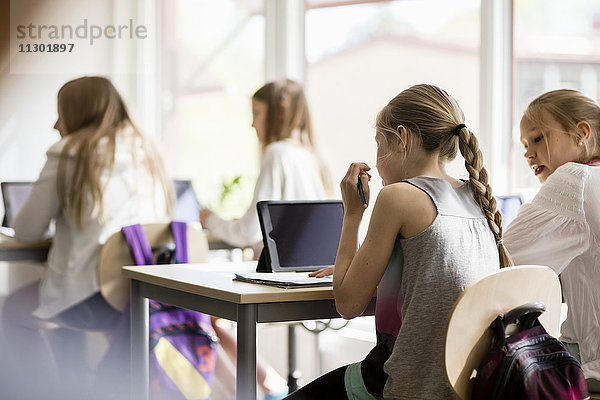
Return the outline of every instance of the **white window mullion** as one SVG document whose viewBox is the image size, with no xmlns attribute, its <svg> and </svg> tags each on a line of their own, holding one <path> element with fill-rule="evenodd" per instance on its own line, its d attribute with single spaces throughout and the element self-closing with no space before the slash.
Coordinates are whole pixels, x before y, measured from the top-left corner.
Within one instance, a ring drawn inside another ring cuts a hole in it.
<svg viewBox="0 0 600 400">
<path fill-rule="evenodd" d="M 512 6 L 512 0 L 481 0 L 481 34 L 480 57 L 480 129 L 481 145 L 491 182 L 496 194 L 507 193 L 509 189 L 509 160 L 512 125 Z"/>
<path fill-rule="evenodd" d="M 158 127 L 161 126 L 162 108 L 159 100 L 161 98 L 158 94 L 158 87 L 160 80 L 160 76 L 158 72 L 161 66 L 159 62 L 160 58 L 158 57 L 160 46 L 161 23 L 156 11 L 162 2 L 157 2 L 153 0 L 138 0 L 138 21 L 148 27 L 148 34 L 146 38 L 142 40 L 138 40 L 137 57 L 137 98 L 140 122 L 143 124 L 145 132 L 158 140 L 159 131 Z"/>
<path fill-rule="evenodd" d="M 285 77 L 304 82 L 305 68 L 305 49 L 304 26 L 305 5 L 303 0 L 265 0 L 266 42 L 265 79 L 269 81 Z"/>
</svg>

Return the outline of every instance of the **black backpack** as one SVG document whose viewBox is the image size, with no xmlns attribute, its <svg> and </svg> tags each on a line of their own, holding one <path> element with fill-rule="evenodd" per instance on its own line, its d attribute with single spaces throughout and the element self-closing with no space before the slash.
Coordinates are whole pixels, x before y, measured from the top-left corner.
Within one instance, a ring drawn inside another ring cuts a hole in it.
<svg viewBox="0 0 600 400">
<path fill-rule="evenodd" d="M 518 307 L 507 313 L 499 315 L 490 326 L 492 337 L 491 348 L 477 370 L 477 374 L 473 381 L 472 400 L 517 399 L 539 400 L 544 399 L 576 400 L 589 398 L 587 386 L 580 363 L 569 353 L 561 342 L 548 334 L 537 319 L 545 309 L 544 303 L 534 302 Z M 506 337 L 506 327 L 511 324 L 519 324 L 520 332 Z"/>
</svg>

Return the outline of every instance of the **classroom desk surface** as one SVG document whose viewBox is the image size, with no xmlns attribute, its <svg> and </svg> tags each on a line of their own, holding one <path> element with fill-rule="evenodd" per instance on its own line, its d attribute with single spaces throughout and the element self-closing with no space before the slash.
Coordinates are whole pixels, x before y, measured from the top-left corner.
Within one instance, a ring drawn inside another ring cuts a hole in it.
<svg viewBox="0 0 600 400">
<path fill-rule="evenodd" d="M 293 321 L 312 319 L 322 319 L 339 317 L 334 304 L 332 287 L 326 287 L 283 289 L 267 286 L 233 281 L 234 272 L 251 271 L 255 269 L 256 261 L 240 263 L 189 264 L 123 267 L 123 275 L 131 280 L 131 324 L 133 398 L 148 399 L 148 298 L 161 301 L 235 321 L 237 321 L 237 379 L 236 383 L 237 399 L 256 399 L 256 334 L 257 323 Z M 374 315 L 374 302 L 373 300 L 363 315 Z"/>
<path fill-rule="evenodd" d="M 47 260 L 48 252 L 52 243 L 52 239 L 49 239 L 37 242 L 26 242 L 20 241 L 10 236 L 0 233 L 0 261 L 38 261 L 42 262 Z M 207 239 L 210 250 L 223 249 L 232 249 L 232 247 L 210 234 L 207 234 Z"/>
<path fill-rule="evenodd" d="M 0 234 L 0 261 L 46 261 L 51 241 L 52 240 L 48 240 L 32 243 L 19 241 L 15 238 Z"/>
</svg>

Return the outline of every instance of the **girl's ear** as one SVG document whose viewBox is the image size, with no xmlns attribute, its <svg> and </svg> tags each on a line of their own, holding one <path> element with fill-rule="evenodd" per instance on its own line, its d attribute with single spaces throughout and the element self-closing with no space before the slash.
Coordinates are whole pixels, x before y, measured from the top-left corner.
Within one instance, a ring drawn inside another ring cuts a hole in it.
<svg viewBox="0 0 600 400">
<path fill-rule="evenodd" d="M 582 134 L 582 137 L 579 139 L 582 140 L 588 141 L 591 137 L 591 130 L 592 132 L 591 125 L 586 121 L 581 121 L 576 125 Z"/>
<path fill-rule="evenodd" d="M 404 126 L 403 125 L 399 125 L 396 129 L 398 134 L 399 140 L 398 151 L 402 152 L 406 151 L 407 146 L 408 142 L 408 132 Z"/>
</svg>

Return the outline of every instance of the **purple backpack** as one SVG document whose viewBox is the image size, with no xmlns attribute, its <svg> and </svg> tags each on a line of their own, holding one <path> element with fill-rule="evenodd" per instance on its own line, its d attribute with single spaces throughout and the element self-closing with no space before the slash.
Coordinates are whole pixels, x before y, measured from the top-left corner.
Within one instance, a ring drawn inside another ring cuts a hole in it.
<svg viewBox="0 0 600 400">
<path fill-rule="evenodd" d="M 539 315 L 545 310 L 545 306 L 541 301 L 524 305 L 496 318 L 490 326 L 492 337 L 491 349 L 480 365 L 473 381 L 472 400 L 517 399 L 527 399 L 531 400 L 546 399 L 576 400 L 589 398 L 586 382 L 579 362 L 569 353 L 561 342 L 548 334 L 538 320 Z M 512 323 L 520 323 L 521 331 L 506 338 L 506 326 Z"/>
<path fill-rule="evenodd" d="M 150 300 L 149 301 L 150 384 L 150 394 L 152 399 L 209 399 L 213 384 L 218 340 L 212 327 L 209 315 Z M 188 262 L 186 226 L 185 222 L 172 222 L 171 227 L 175 244 L 166 244 L 151 248 L 141 224 L 128 226 L 121 228 L 136 265 L 184 263 Z M 103 361 L 104 368 L 103 384 L 109 384 L 121 393 L 128 393 L 129 375 L 128 365 L 124 362 L 122 354 L 129 354 L 129 307 L 127 307 L 118 325 L 107 355 Z"/>
</svg>

